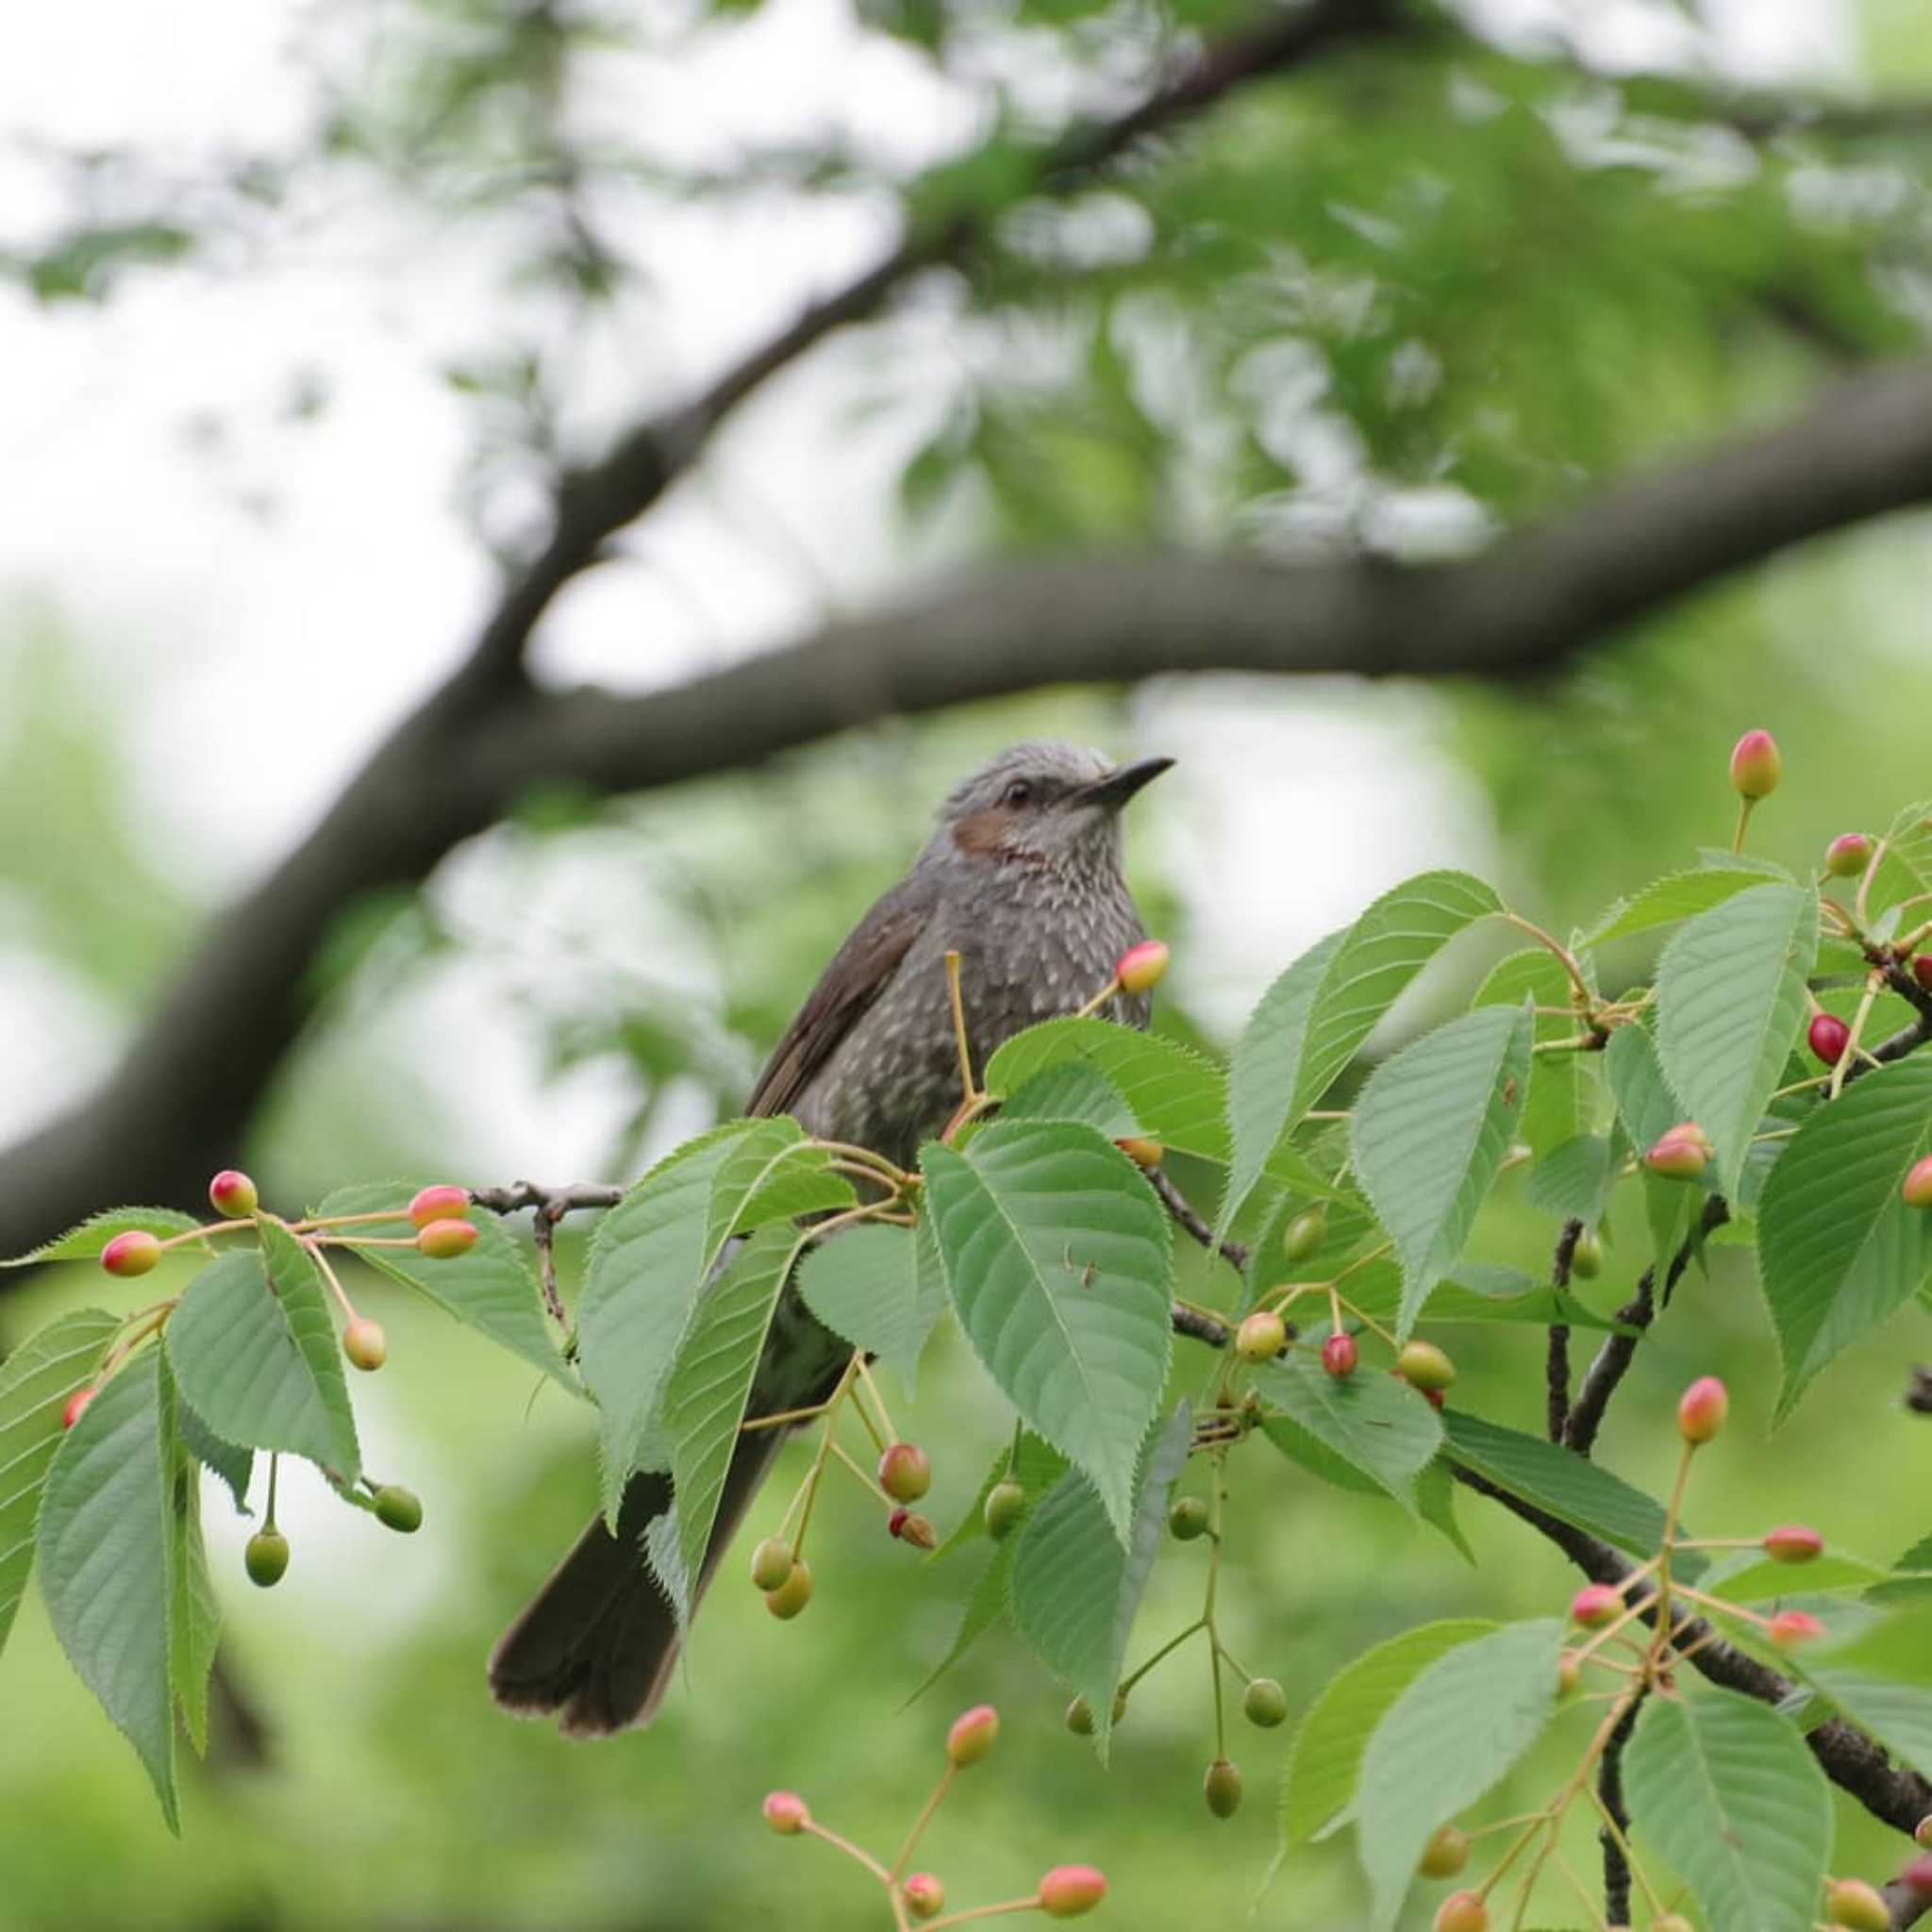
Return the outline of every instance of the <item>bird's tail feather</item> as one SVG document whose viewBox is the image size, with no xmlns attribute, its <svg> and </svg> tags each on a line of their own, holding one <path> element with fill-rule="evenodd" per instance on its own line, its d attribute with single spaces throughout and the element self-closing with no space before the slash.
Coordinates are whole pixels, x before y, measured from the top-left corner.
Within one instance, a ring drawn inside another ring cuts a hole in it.
<svg viewBox="0 0 1932 1932">
<path fill-rule="evenodd" d="M 648 1524 L 672 1505 L 671 1478 L 659 1473 L 634 1475 L 625 1493 L 615 1537 L 597 1517 L 495 1646 L 489 1662 L 490 1691 L 500 1707 L 525 1715 L 556 1714 L 559 1729 L 569 1736 L 598 1737 L 651 1723 L 669 1686 L 678 1656 L 680 1633 L 673 1608 L 643 1561 L 641 1540 Z M 726 1477 L 717 1518 L 691 1599 L 693 1610 L 787 1433 L 774 1428 L 740 1437 Z"/>
</svg>

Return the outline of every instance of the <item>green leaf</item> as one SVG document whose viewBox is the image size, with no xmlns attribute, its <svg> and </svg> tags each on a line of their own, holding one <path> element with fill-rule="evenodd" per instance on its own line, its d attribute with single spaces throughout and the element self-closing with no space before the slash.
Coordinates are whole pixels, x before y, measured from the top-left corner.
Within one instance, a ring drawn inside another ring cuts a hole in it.
<svg viewBox="0 0 1932 1932">
<path fill-rule="evenodd" d="M 1377 900 L 1343 933 L 1329 936 L 1302 957 L 1265 993 L 1235 1050 L 1228 1083 L 1234 1158 L 1221 1221 L 1224 1233 L 1262 1172 L 1274 1148 L 1341 1073 L 1397 997 L 1449 940 L 1474 921 L 1505 909 L 1491 887 L 1465 874 L 1443 870 L 1412 878 Z"/>
<path fill-rule="evenodd" d="M 1469 1619 L 1436 1622 L 1417 1626 L 1361 1655 L 1327 1683 L 1296 1730 L 1284 1773 L 1280 1804 L 1281 1846 L 1285 1853 L 1338 1824 L 1352 1805 L 1367 1740 L 1389 1708 L 1422 1671 L 1448 1653 L 1499 1628 L 1494 1623 Z"/>
<path fill-rule="evenodd" d="M 982 1636 L 1010 1617 L 1010 1582 L 1021 1535 L 1017 1527 L 993 1547 L 992 1555 L 966 1599 L 952 1644 L 945 1655 L 907 1700 L 908 1706 L 921 1697 L 973 1648 Z"/>
<path fill-rule="evenodd" d="M 325 1290 L 310 1256 L 276 1223 L 263 1221 L 261 1252 L 240 1249 L 223 1254 L 192 1279 L 164 1333 L 170 1364 L 184 1399 L 214 1434 L 228 1443 L 300 1455 L 353 1482 L 360 1472 L 359 1452 L 342 1364 Z"/>
<path fill-rule="evenodd" d="M 1173 1488 L 1191 1446 L 1191 1420 L 1185 1403 L 1150 1436 L 1138 1483 L 1129 1539 L 1124 1548 L 1091 1484 L 1071 1472 L 1039 1503 L 1023 1529 L 1008 1537 L 1019 1542 L 1009 1585 L 1016 1625 L 1050 1670 L 1089 1703 L 1094 1715 L 1096 1746 L 1105 1761 L 1110 1736 L 1113 1704 L 1134 1620 L 1158 1550 Z"/>
<path fill-rule="evenodd" d="M 601 1487 L 606 1521 L 614 1527 L 625 1487 L 652 1450 L 651 1436 L 658 1400 L 682 1336 L 737 1213 L 728 1204 L 719 1214 L 726 1233 L 713 1235 L 712 1186 L 729 1157 L 762 1123 L 731 1122 L 675 1150 L 648 1173 L 600 1223 L 590 1246 L 577 1325 L 580 1371 L 602 1410 L 600 1433 Z M 760 1168 L 739 1179 L 738 1200 L 747 1183 L 756 1188 Z"/>
<path fill-rule="evenodd" d="M 1452 1466 L 1441 1453 L 1421 1473 L 1416 1481 L 1416 1507 L 1419 1517 L 1441 1533 L 1472 1567 L 1476 1563 L 1475 1554 L 1462 1531 L 1456 1513 L 1456 1483 Z"/>
<path fill-rule="evenodd" d="M 1091 1125 L 1110 1139 L 1140 1136 L 1143 1129 L 1117 1088 L 1105 1076 L 1084 1062 L 1069 1061 L 1054 1064 L 1030 1076 L 1000 1108 L 999 1118 L 1006 1121 L 1024 1120 L 1074 1121 Z"/>
<path fill-rule="evenodd" d="M 1392 1927 L 1426 1842 L 1439 1825 L 1478 1802 L 1536 1742 L 1554 1709 L 1565 1627 L 1557 1619 L 1546 1619 L 1509 1625 L 1459 1645 L 1427 1664 L 1399 1694 L 1376 1725 L 1362 1758 L 1357 1807 L 1358 1852 L 1372 1891 L 1371 1925 L 1378 1932 Z"/>
<path fill-rule="evenodd" d="M 1009 1477 L 1020 1486 L 1026 1500 L 1003 1541 L 1012 1544 L 1032 1507 L 1066 1473 L 1068 1462 L 1058 1451 L 1029 1431 L 1021 1430 L 1016 1452 L 1010 1443 L 994 1457 L 970 1507 L 936 1551 L 932 1560 L 939 1561 L 973 1541 L 988 1535 L 984 1520 L 984 1507 L 993 1487 Z"/>
<path fill-rule="evenodd" d="M 477 1230 L 477 1241 L 465 1255 L 436 1260 L 412 1248 L 362 1248 L 357 1257 L 378 1273 L 423 1294 L 459 1322 L 482 1333 L 574 1392 L 582 1392 L 553 1340 L 541 1307 L 540 1284 L 523 1247 L 500 1217 L 473 1205 L 465 1216 Z M 348 1186 L 328 1195 L 316 1211 L 326 1214 L 373 1213 L 394 1208 L 399 1219 L 421 1182 L 395 1181 Z"/>
<path fill-rule="evenodd" d="M 1796 1729 L 1765 1705 L 1731 1692 L 1714 1690 L 1648 1701 L 1624 1757 L 1626 1791 L 1638 1829 L 1689 1884 L 1713 1932 L 1800 1932 L 1813 1924 L 1831 1844 L 1831 1803 L 1823 1773 Z"/>
<path fill-rule="evenodd" d="M 1554 1146 L 1536 1163 L 1524 1187 L 1524 1199 L 1543 1211 L 1566 1219 L 1573 1217 L 1592 1227 L 1602 1219 L 1616 1174 L 1608 1141 L 1602 1136 L 1583 1133 Z"/>
<path fill-rule="evenodd" d="M 1698 916 L 1742 891 L 1765 884 L 1766 874 L 1751 867 L 1712 865 L 1664 876 L 1629 898 L 1619 901 L 1577 943 L 1580 948 L 1593 948 L 1634 934 Z"/>
<path fill-rule="evenodd" d="M 1606 1073 L 1618 1111 L 1631 1145 L 1640 1155 L 1686 1117 L 1682 1101 L 1670 1088 L 1651 1031 L 1639 1024 L 1615 1028 L 1604 1056 Z M 1674 1184 L 1686 1192 L 1685 1183 Z"/>
<path fill-rule="evenodd" d="M 853 1227 L 809 1249 L 798 1270 L 798 1290 L 817 1320 L 849 1343 L 876 1357 L 895 1371 L 911 1397 L 916 1395 L 917 1364 L 933 1328 L 947 1305 L 944 1274 L 924 1219 L 915 1230 L 867 1223 Z"/>
<path fill-rule="evenodd" d="M 1351 1142 L 1357 1177 L 1394 1243 L 1403 1267 L 1404 1290 L 1396 1328 L 1407 1338 L 1431 1290 L 1457 1260 L 1512 1137 L 1529 1072 L 1532 1025 L 1527 1008 L 1490 1008 L 1472 1012 L 1435 1030 L 1387 1060 L 1368 1080 L 1352 1113 Z"/>
<path fill-rule="evenodd" d="M 167 1517 L 166 1551 L 168 1586 L 169 1683 L 185 1729 L 197 1755 L 207 1752 L 208 1688 L 220 1629 L 220 1614 L 208 1567 L 201 1524 L 199 1465 L 177 1431 L 181 1408 L 163 1357 L 159 1374 L 159 1405 L 165 1488 L 163 1507 Z"/>
<path fill-rule="evenodd" d="M 1818 903 L 1815 890 L 1765 882 L 1746 889 L 1689 923 L 1665 948 L 1657 973 L 1657 1045 L 1669 1083 L 1713 1142 L 1720 1184 L 1726 1192 L 1737 1191 L 1752 1137 L 1770 1102 L 1807 1010 L 1807 981 L 1818 946 Z"/>
<path fill-rule="evenodd" d="M 1932 1142 L 1932 1058 L 1916 1055 L 1866 1074 L 1806 1119 L 1770 1175 L 1759 1208 L 1759 1273 L 1784 1366 L 1777 1417 L 1788 1415 L 1816 1374 L 1837 1356 L 1907 1302 L 1932 1271 L 1932 1217 L 1906 1206 L 1900 1189 L 1907 1171 Z"/>
<path fill-rule="evenodd" d="M 116 1235 L 132 1230 L 144 1230 L 165 1239 L 198 1228 L 203 1224 L 192 1216 L 169 1208 L 130 1207 L 112 1209 L 93 1215 L 69 1231 L 20 1257 L 0 1261 L 0 1268 L 23 1267 L 64 1260 L 95 1258 Z"/>
<path fill-rule="evenodd" d="M 1457 1323 L 1506 1323 L 1545 1325 L 1556 1322 L 1596 1330 L 1612 1330 L 1617 1324 L 1591 1309 L 1574 1296 L 1513 1268 L 1464 1261 L 1430 1293 L 1431 1320 Z M 1393 1322 L 1402 1298 L 1401 1269 L 1391 1262 L 1379 1259 L 1358 1269 L 1349 1279 L 1349 1299 L 1364 1315 L 1386 1324 Z"/>
<path fill-rule="evenodd" d="M 1517 1135 L 1540 1156 L 1574 1140 L 1584 1126 L 1586 1058 L 1575 1052 L 1546 1054 L 1533 1060 Z M 1543 946 L 1532 946 L 1507 957 L 1491 971 L 1472 1002 L 1473 1008 L 1500 1007 L 1521 1008 L 1526 1000 L 1538 1008 L 1567 1007 L 1576 996 L 1563 964 Z M 1541 1012 L 1533 1017 L 1535 1041 L 1553 1042 L 1575 1036 L 1582 1024 L 1580 1018 L 1559 1012 Z"/>
<path fill-rule="evenodd" d="M 1332 1378 L 1297 1350 L 1288 1357 L 1256 1367 L 1253 1385 L 1270 1408 L 1261 1424 L 1270 1441 L 1284 1453 L 1332 1481 L 1338 1478 L 1327 1458 L 1333 1457 L 1413 1514 L 1415 1479 L 1441 1446 L 1441 1419 L 1419 1392 L 1392 1376 L 1369 1374 Z"/>
<path fill-rule="evenodd" d="M 216 1474 L 230 1491 L 237 1513 L 247 1515 L 246 1493 L 252 1477 L 253 1451 L 224 1441 L 213 1432 L 177 1391 L 175 1424 L 184 1447 L 194 1459 Z"/>
<path fill-rule="evenodd" d="M 1223 1075 L 1214 1065 L 1174 1041 L 1098 1020 L 1067 1017 L 1035 1025 L 1005 1042 L 991 1058 L 983 1075 L 987 1091 L 1001 1098 L 1013 1097 L 1048 1069 L 1082 1067 L 1101 1077 L 1118 1093 L 1137 1124 L 1133 1131 L 1158 1140 L 1168 1149 L 1224 1164 L 1229 1157 Z"/>
<path fill-rule="evenodd" d="M 724 1241 L 733 1234 L 751 1231 L 770 1222 L 852 1206 L 857 1197 L 848 1180 L 831 1171 L 829 1151 L 807 1141 L 796 1121 L 779 1115 L 755 1121 L 743 1136 L 732 1143 L 719 1166 L 712 1189 L 707 1232 L 710 1252 L 721 1252 Z"/>
<path fill-rule="evenodd" d="M 1932 1776 L 1932 1608 L 1922 1607 L 1887 1618 L 1826 1652 L 1798 1658 L 1802 1676 L 1825 1693 L 1850 1718 L 1923 1776 Z"/>
<path fill-rule="evenodd" d="M 76 1673 L 136 1750 L 151 1778 L 171 1831 L 179 1829 L 175 1776 L 175 1695 L 171 1679 L 171 1441 L 165 1438 L 160 1405 L 161 1357 L 157 1350 L 142 1350 L 102 1386 L 56 1451 L 40 1509 L 37 1544 L 42 1591 L 56 1636 Z"/>
<path fill-rule="evenodd" d="M 1916 1541 L 1893 1565 L 1893 1574 L 1887 1581 L 1874 1585 L 1868 1594 L 1868 1602 L 1889 1605 L 1915 1604 L 1932 1596 L 1932 1535 Z"/>
<path fill-rule="evenodd" d="M 1895 1579 L 1894 1573 L 1882 1565 L 1828 1545 L 1820 1556 L 1797 1567 L 1748 1551 L 1725 1569 L 1716 1569 L 1699 1586 L 1709 1593 L 1738 1604 L 1757 1603 L 1801 1595 L 1809 1596 L 1849 1590 L 1865 1590 Z"/>
<path fill-rule="evenodd" d="M 89 1307 L 63 1316 L 28 1338 L 0 1364 L 0 1650 L 4 1648 L 31 1569 L 36 1518 L 46 1473 L 64 1434 L 62 1417 L 68 1397 L 91 1380 L 120 1324 L 117 1316 Z"/>
<path fill-rule="evenodd" d="M 1531 1435 L 1493 1424 L 1464 1410 L 1443 1412 L 1450 1457 L 1514 1496 L 1535 1505 L 1570 1524 L 1642 1558 L 1656 1554 L 1663 1533 L 1664 1512 L 1657 1503 L 1590 1459 Z M 1676 1573 L 1688 1580 L 1695 1577 L 1706 1565 L 1691 1552 L 1675 1558 Z"/>
<path fill-rule="evenodd" d="M 932 1142 L 923 1152 L 928 1211 L 962 1329 L 990 1374 L 1026 1424 L 1091 1478 L 1123 1543 L 1129 1539 L 1135 1468 L 1165 1379 L 1170 1344 L 1171 1230 L 1165 1214 L 1134 1165 L 1095 1130 L 1079 1124 L 1020 1123 L 988 1127 L 964 1153 Z"/>
</svg>

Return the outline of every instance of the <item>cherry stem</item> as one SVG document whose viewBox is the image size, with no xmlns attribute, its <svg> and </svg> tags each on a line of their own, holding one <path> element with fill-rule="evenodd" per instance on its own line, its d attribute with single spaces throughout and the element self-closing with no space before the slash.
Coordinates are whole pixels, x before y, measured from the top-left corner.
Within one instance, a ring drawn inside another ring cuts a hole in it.
<svg viewBox="0 0 1932 1932">
<path fill-rule="evenodd" d="M 950 1008 L 961 1077 L 963 1100 L 969 1103 L 983 1097 L 974 1075 L 963 999 L 960 968 L 960 955 L 957 949 L 949 949 L 944 957 Z"/>
<path fill-rule="evenodd" d="M 832 1456 L 851 1472 L 858 1480 L 891 1510 L 900 1507 L 896 1502 L 843 1446 L 834 1441 Z"/>
<path fill-rule="evenodd" d="M 1090 1018 L 1122 991 L 1120 979 L 1116 975 L 1110 977 L 1105 986 L 1077 1010 L 1073 1017 L 1077 1018 Z"/>
<path fill-rule="evenodd" d="M 816 1498 L 829 1455 L 834 1445 L 839 1411 L 850 1390 L 858 1358 L 857 1355 L 847 1363 L 834 1391 L 824 1406 L 824 1434 L 802 1491 L 804 1501 L 800 1524 L 792 1543 L 794 1562 L 801 1554 Z"/>
<path fill-rule="evenodd" d="M 1582 1016 L 1587 1022 L 1592 1019 L 1596 1008 L 1596 1000 L 1574 955 L 1544 928 L 1516 912 L 1507 910 L 1502 917 L 1529 936 L 1552 954 L 1563 967 L 1577 995 Z"/>
<path fill-rule="evenodd" d="M 858 1863 L 890 1889 L 893 1880 L 885 1867 L 859 1847 L 808 1817 L 801 1824 L 801 1830 L 825 1842 Z"/>
<path fill-rule="evenodd" d="M 1748 824 L 1756 800 L 1741 798 L 1731 849 L 1734 855 L 1742 853 Z"/>
<path fill-rule="evenodd" d="M 1028 1897 L 974 1908 L 930 1921 L 925 1932 L 942 1932 L 942 1928 L 1004 1915 L 1041 1908 L 1041 1896 L 1037 1893 Z"/>
<path fill-rule="evenodd" d="M 894 1881 L 898 1879 L 909 1861 L 921 1837 L 948 1792 L 956 1775 L 958 1767 L 950 1761 L 910 1828 L 890 1871 L 889 1877 Z"/>
<path fill-rule="evenodd" d="M 885 1441 L 878 1442 L 882 1452 L 888 1442 L 898 1440 L 897 1433 L 886 1403 L 862 1352 L 858 1358 L 858 1375 L 866 1394 L 876 1407 L 880 1428 L 884 1430 Z M 864 1415 L 863 1404 L 859 1407 L 862 1419 Z"/>
<path fill-rule="evenodd" d="M 320 1242 L 312 1238 L 304 1238 L 300 1243 L 311 1256 L 341 1307 L 346 1320 L 352 1322 L 358 1319 L 358 1312 L 342 1287 L 331 1265 L 323 1253 Z"/>
</svg>

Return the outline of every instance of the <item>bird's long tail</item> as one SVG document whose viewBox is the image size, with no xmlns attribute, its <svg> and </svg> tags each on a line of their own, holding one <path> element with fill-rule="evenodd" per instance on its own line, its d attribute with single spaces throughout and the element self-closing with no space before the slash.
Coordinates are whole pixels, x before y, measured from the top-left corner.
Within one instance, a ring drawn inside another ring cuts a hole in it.
<svg viewBox="0 0 1932 1932">
<path fill-rule="evenodd" d="M 651 1723 L 669 1686 L 679 1651 L 679 1631 L 673 1608 L 644 1564 L 641 1541 L 647 1524 L 672 1504 L 670 1477 L 645 1473 L 633 1477 L 625 1491 L 614 1538 L 597 1517 L 495 1646 L 489 1662 L 489 1683 L 497 1705 L 528 1716 L 555 1713 L 560 1731 L 577 1737 L 604 1736 Z M 716 1523 L 692 1593 L 693 1609 L 788 1433 L 779 1427 L 741 1436 L 726 1476 Z"/>
</svg>

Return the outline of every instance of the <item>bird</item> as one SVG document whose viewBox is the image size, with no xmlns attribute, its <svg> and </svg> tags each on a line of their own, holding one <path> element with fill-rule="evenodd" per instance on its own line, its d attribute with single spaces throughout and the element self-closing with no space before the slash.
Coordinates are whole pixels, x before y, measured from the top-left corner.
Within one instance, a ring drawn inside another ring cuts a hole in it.
<svg viewBox="0 0 1932 1932">
<path fill-rule="evenodd" d="M 1027 1025 L 1078 1010 L 1108 983 L 1119 957 L 1146 935 L 1123 874 L 1123 808 L 1174 761 L 1165 757 L 1117 764 L 1097 750 L 1037 739 L 1005 749 L 956 786 L 940 806 L 931 836 L 903 879 L 879 897 L 841 946 L 778 1041 L 748 1098 L 747 1116 L 791 1115 L 808 1134 L 864 1147 L 909 1170 L 923 1142 L 941 1134 L 961 1099 L 961 1074 L 949 998 L 946 954 L 958 952 L 967 1040 L 974 1068 Z M 487 1676 L 494 1702 L 516 1714 L 552 1717 L 566 1736 L 601 1737 L 650 1723 L 673 1676 L 681 1634 L 674 1611 L 642 1558 L 643 1532 L 674 1501 L 669 1474 L 646 1470 L 630 1477 L 613 1533 L 596 1518 L 492 1650 Z M 746 1420 L 811 1407 L 827 1399 L 850 1357 L 850 1346 L 823 1327 L 788 1286 L 755 1372 Z M 740 1436 L 692 1600 L 693 1607 L 790 1430 L 775 1426 Z M 1105 1018 L 1143 1028 L 1151 1016 L 1148 995 L 1119 992 L 1101 1010 Z"/>
</svg>

